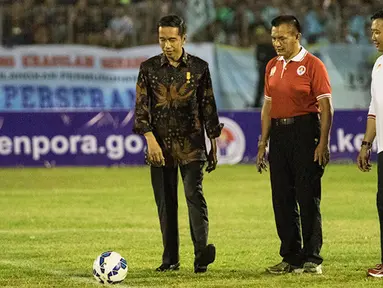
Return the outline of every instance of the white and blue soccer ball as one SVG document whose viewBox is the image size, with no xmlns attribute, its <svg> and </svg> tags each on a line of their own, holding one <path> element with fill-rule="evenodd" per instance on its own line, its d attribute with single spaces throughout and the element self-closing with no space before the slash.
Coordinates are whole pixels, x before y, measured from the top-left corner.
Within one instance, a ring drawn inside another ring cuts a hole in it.
<svg viewBox="0 0 383 288">
<path fill-rule="evenodd" d="M 128 265 L 126 259 L 122 257 L 119 253 L 112 251 L 107 251 L 98 256 L 95 260 L 93 264 L 93 275 L 97 281 L 103 284 L 109 283 L 110 284 L 115 284 L 121 282 L 126 278 L 128 270 Z"/>
</svg>

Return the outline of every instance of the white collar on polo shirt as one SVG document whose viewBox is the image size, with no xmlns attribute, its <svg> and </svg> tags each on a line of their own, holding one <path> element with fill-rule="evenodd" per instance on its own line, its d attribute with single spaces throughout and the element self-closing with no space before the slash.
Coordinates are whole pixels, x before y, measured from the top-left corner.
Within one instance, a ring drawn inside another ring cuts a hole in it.
<svg viewBox="0 0 383 288">
<path fill-rule="evenodd" d="M 290 58 L 289 63 L 290 61 L 301 62 L 305 57 L 307 53 L 307 50 L 302 46 L 301 45 L 301 49 L 299 53 L 291 59 Z M 283 60 L 286 64 L 289 62 L 286 62 L 283 56 L 280 56 L 276 59 L 279 60 Z"/>
</svg>

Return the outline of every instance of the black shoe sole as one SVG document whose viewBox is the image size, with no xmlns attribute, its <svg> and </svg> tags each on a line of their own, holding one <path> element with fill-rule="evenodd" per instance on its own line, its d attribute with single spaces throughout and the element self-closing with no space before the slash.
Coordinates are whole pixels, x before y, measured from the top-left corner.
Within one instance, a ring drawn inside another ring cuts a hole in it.
<svg viewBox="0 0 383 288">
<path fill-rule="evenodd" d="M 207 270 L 207 266 L 196 266 L 194 269 L 194 273 L 205 273 Z"/>
</svg>

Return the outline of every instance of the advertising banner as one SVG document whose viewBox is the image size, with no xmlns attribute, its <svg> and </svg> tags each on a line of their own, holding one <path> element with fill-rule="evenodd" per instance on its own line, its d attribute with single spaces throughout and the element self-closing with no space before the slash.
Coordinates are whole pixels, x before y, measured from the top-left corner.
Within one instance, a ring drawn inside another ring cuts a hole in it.
<svg viewBox="0 0 383 288">
<path fill-rule="evenodd" d="M 132 134 L 132 124 L 133 112 L 102 112 L 34 113 L 0 113 L 0 166 L 48 166 L 86 166 L 99 165 L 106 166 L 124 164 L 143 164 L 143 158 L 144 140 L 140 136 Z"/>
<path fill-rule="evenodd" d="M 150 45 L 117 50 L 97 47 L 76 45 L 33 45 L 17 47 L 10 49 L 0 47 L 0 111 L 34 112 L 57 111 L 123 111 L 132 109 L 135 101 L 135 86 L 141 62 L 161 53 L 159 45 Z M 248 107 L 254 103 L 259 78 L 264 76 L 258 74 L 254 48 L 243 49 L 210 43 L 190 43 L 185 46 L 186 51 L 201 58 L 209 63 L 217 105 L 220 110 L 240 110 Z M 357 45 L 334 44 L 326 46 L 308 49 L 323 61 L 328 71 L 332 88 L 333 102 L 335 109 L 368 109 L 370 99 L 371 69 L 378 55 L 372 45 Z"/>
<path fill-rule="evenodd" d="M 259 78 L 260 77 L 264 77 L 264 75 L 258 75 L 257 65 L 256 61 L 254 48 L 239 48 L 223 45 L 216 45 L 217 73 L 219 83 L 222 106 L 229 109 L 242 109 L 250 106 L 254 104 Z"/>
<path fill-rule="evenodd" d="M 225 124 L 221 137 L 218 140 L 218 145 L 220 149 L 219 161 L 221 164 L 254 163 L 256 159 L 258 138 L 260 140 L 261 131 L 260 112 L 238 112 L 220 113 L 221 122 Z M 368 110 L 337 110 L 334 114 L 333 124 L 330 137 L 330 142 L 331 162 L 340 162 L 342 163 L 355 162 L 363 139 L 366 127 L 367 115 Z M 374 140 L 372 151 L 371 159 L 376 161 L 376 156 L 377 148 L 376 143 Z"/>
<path fill-rule="evenodd" d="M 104 166 L 143 165 L 146 142 L 143 137 L 132 133 L 133 117 L 133 111 L 103 111 L 99 112 L 66 112 L 20 113 L 14 112 L 0 113 L 0 166 L 94 166 Z M 218 152 L 219 164 L 255 163 L 257 148 L 257 143 L 261 133 L 260 113 L 252 111 L 242 111 L 240 112 L 220 112 L 220 121 L 225 125 L 218 141 Z M 332 162 L 355 162 L 362 141 L 365 128 L 367 111 L 360 111 L 335 111 L 330 145 Z M 376 153 L 372 153 L 373 159 L 376 159 Z M 374 142 L 373 151 L 377 150 Z"/>
<path fill-rule="evenodd" d="M 134 108 L 135 96 L 135 88 L 140 65 L 144 60 L 161 53 L 160 45 L 152 45 L 118 50 L 76 45 L 56 45 L 43 46 L 35 45 L 33 46 L 24 46 L 11 49 L 0 48 L 0 111 L 34 112 L 51 111 L 85 111 L 128 110 Z M 209 63 L 211 74 L 215 76 L 214 51 L 214 44 L 186 44 L 186 51 L 191 54 L 196 55 Z"/>
<path fill-rule="evenodd" d="M 370 92 L 371 76 L 371 72 L 375 61 L 379 55 L 374 46 L 369 44 L 362 45 L 336 44 L 332 44 L 321 48 L 315 53 L 324 63 L 328 72 L 332 88 L 333 102 L 335 109 L 368 109 L 371 97 Z"/>
</svg>

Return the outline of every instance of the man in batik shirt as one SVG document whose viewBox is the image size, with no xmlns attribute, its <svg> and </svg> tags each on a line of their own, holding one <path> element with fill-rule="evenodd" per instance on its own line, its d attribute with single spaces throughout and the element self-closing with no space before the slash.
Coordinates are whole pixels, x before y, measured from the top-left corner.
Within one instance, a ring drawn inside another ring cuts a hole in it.
<svg viewBox="0 0 383 288">
<path fill-rule="evenodd" d="M 187 54 L 183 48 L 186 38 L 186 27 L 184 22 L 179 16 L 171 15 L 162 18 L 158 23 L 159 41 L 163 53 L 149 59 L 141 64 L 137 83 L 134 132 L 145 136 L 147 143 L 147 161 L 151 166 L 151 177 L 161 228 L 164 249 L 162 259 L 162 264 L 155 270 L 160 271 L 179 270 L 179 265 L 178 199 L 177 193 L 178 179 L 178 166 L 181 172 L 189 214 L 189 220 L 195 256 L 194 273 L 206 272 L 207 266 L 215 260 L 215 245 L 208 244 L 208 214 L 207 205 L 202 191 L 203 169 L 207 161 L 206 171 L 210 172 L 214 170 L 217 164 L 217 150 L 216 139 L 220 134 L 223 125 L 219 123 L 208 64 L 200 58 Z M 207 152 L 205 138 L 205 130 L 210 142 L 211 150 Z"/>
</svg>

